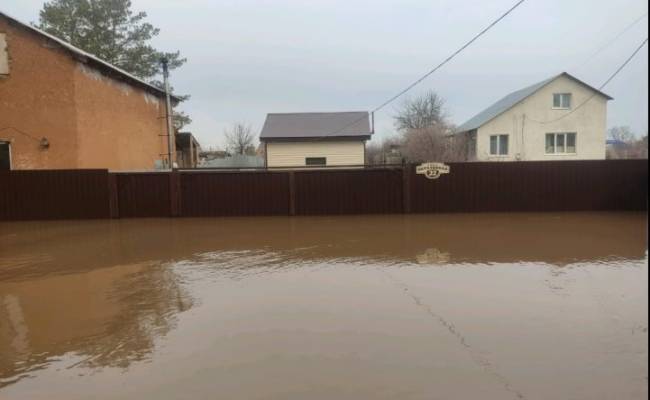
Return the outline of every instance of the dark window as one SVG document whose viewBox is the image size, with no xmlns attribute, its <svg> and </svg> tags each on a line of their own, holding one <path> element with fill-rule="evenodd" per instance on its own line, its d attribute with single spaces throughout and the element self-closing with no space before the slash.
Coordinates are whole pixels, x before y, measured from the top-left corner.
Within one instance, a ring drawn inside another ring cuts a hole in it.
<svg viewBox="0 0 650 400">
<path fill-rule="evenodd" d="M 306 165 L 309 166 L 325 166 L 326 164 L 326 157 L 307 157 L 305 160 Z"/>
<path fill-rule="evenodd" d="M 11 168 L 10 151 L 10 147 L 9 143 L 5 142 L 0 142 L 0 170 L 10 170 Z"/>
</svg>

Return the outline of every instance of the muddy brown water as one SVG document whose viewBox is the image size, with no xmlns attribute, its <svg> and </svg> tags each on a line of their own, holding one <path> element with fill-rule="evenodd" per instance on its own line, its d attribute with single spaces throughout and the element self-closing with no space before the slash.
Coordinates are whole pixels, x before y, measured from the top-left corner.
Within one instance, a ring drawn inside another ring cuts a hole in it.
<svg viewBox="0 0 650 400">
<path fill-rule="evenodd" d="M 0 399 L 505 399 L 643 399 L 648 395 L 648 272 L 646 214 L 631 213 L 418 215 L 294 218 L 171 219 L 0 223 Z"/>
</svg>

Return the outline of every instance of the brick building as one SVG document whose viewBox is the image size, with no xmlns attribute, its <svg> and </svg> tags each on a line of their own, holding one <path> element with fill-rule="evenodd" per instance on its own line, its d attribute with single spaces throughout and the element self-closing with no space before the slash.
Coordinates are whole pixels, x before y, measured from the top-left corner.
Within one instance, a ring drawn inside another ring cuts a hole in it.
<svg viewBox="0 0 650 400">
<path fill-rule="evenodd" d="M 106 168 L 113 170 L 148 170 L 167 162 L 167 133 L 165 117 L 165 96 L 162 90 L 63 41 L 0 12 L 0 169 L 51 169 Z M 172 96 L 172 103 L 179 100 Z"/>
</svg>

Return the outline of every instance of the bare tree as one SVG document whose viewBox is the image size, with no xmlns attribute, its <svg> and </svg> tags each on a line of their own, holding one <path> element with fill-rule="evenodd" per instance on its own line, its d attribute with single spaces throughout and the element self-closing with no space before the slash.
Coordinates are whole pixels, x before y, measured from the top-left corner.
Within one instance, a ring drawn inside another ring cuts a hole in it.
<svg viewBox="0 0 650 400">
<path fill-rule="evenodd" d="M 375 142 L 371 142 L 366 144 L 365 153 L 365 163 L 371 165 L 381 164 L 382 155 L 383 151 L 382 148 L 381 143 Z"/>
<path fill-rule="evenodd" d="M 401 153 L 402 143 L 402 137 L 388 137 L 390 138 L 385 138 L 380 142 L 375 141 L 370 143 L 366 146 L 366 163 L 371 165 L 386 164 L 399 164 L 403 162 L 403 157 Z"/>
<path fill-rule="evenodd" d="M 631 142 L 635 140 L 636 136 L 633 132 L 629 126 L 616 126 L 609 129 L 608 135 L 611 139 L 625 143 Z"/>
<path fill-rule="evenodd" d="M 395 121 L 395 126 L 398 131 L 404 132 L 410 130 L 416 130 L 425 129 L 435 125 L 447 125 L 447 115 L 445 111 L 444 100 L 432 90 L 423 95 L 414 99 L 406 99 L 401 105 L 394 117 Z"/>
<path fill-rule="evenodd" d="M 255 137 L 249 124 L 243 123 L 234 123 L 232 127 L 223 131 L 226 139 L 227 147 L 233 154 L 248 154 L 252 150 L 254 154 L 254 145 Z"/>
<path fill-rule="evenodd" d="M 648 149 L 647 134 L 639 140 L 629 126 L 618 126 L 616 127 L 612 127 L 608 132 L 609 138 L 615 142 L 609 145 L 608 145 L 606 157 L 609 159 L 624 159 L 635 158 L 648 159 Z"/>
<path fill-rule="evenodd" d="M 444 99 L 433 91 L 429 91 L 422 96 L 414 99 L 409 99 L 404 102 L 395 117 L 395 126 L 401 134 L 401 154 L 408 162 L 439 161 L 447 162 L 452 161 L 466 161 L 468 157 L 467 147 L 468 141 L 466 136 L 454 134 L 455 127 L 448 120 Z"/>
</svg>

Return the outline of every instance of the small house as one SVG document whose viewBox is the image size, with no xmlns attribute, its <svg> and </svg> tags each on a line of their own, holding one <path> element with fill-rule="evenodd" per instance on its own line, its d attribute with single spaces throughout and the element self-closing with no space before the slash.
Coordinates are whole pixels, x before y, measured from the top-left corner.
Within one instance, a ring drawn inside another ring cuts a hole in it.
<svg viewBox="0 0 650 400">
<path fill-rule="evenodd" d="M 199 156 L 201 149 L 197 140 L 191 132 L 177 132 L 175 135 L 176 159 L 176 163 L 179 168 L 196 168 L 199 163 Z"/>
<path fill-rule="evenodd" d="M 265 163 L 267 167 L 352 166 L 365 164 L 365 142 L 370 139 L 372 134 L 368 112 L 330 112 L 328 113 L 304 113 L 268 114 L 260 135 L 260 140 L 264 147 Z"/>
</svg>

